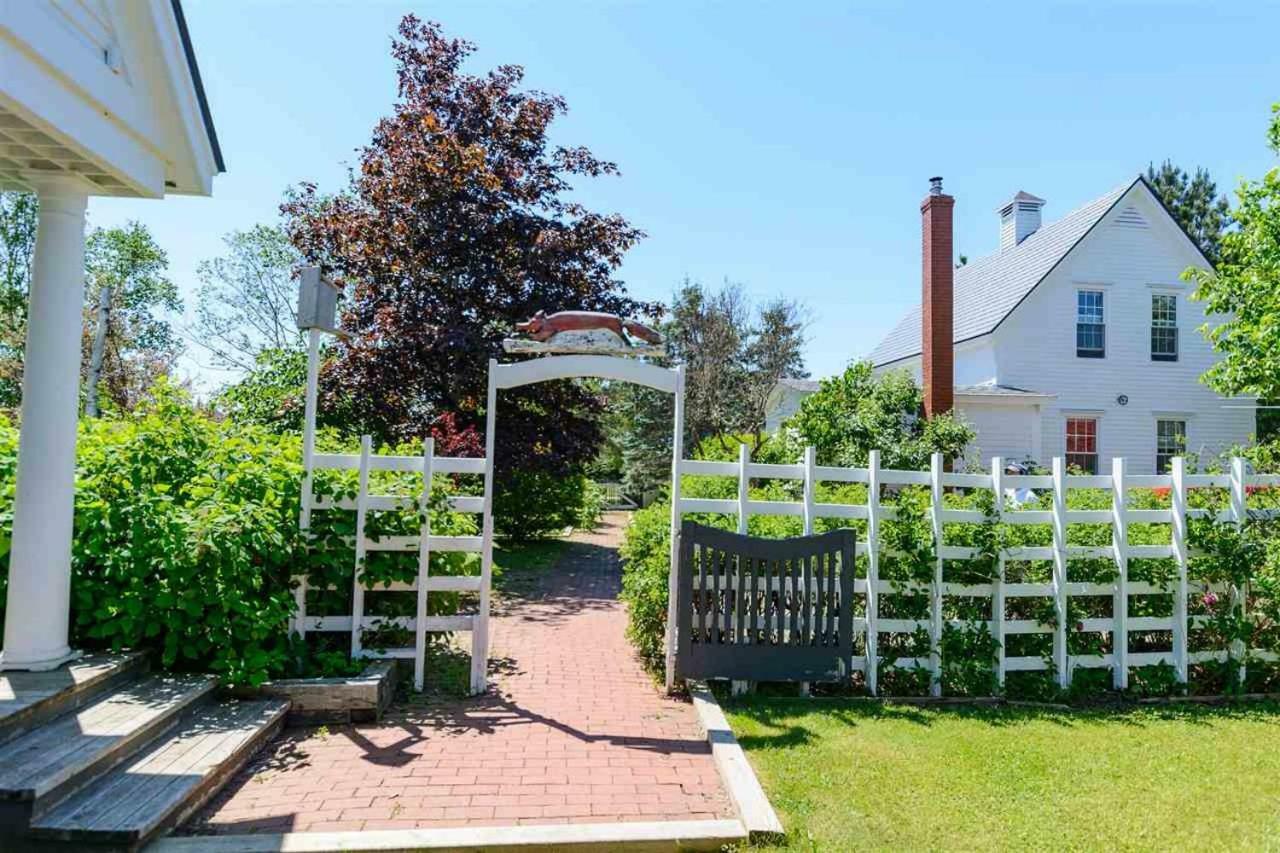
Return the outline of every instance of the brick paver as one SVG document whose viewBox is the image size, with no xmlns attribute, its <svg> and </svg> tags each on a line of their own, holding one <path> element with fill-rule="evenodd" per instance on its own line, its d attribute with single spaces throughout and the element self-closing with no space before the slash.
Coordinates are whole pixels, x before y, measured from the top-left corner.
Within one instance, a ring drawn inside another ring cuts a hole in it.
<svg viewBox="0 0 1280 853">
<path fill-rule="evenodd" d="M 616 549 L 626 515 L 609 513 L 599 531 L 578 535 L 555 566 L 527 594 L 502 601 L 491 623 L 491 690 L 484 696 L 461 700 L 415 700 L 397 705 L 381 724 L 292 731 L 267 749 L 186 827 L 186 831 L 224 833 L 306 831 L 723 818 L 733 814 L 691 705 L 665 697 L 643 670 L 624 637 L 626 613 L 619 600 L 620 570 Z"/>
</svg>

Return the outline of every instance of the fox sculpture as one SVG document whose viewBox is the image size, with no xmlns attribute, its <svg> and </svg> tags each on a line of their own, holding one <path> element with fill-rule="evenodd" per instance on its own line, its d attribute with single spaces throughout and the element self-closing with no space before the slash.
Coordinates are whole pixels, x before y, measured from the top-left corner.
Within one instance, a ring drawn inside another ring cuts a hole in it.
<svg viewBox="0 0 1280 853">
<path fill-rule="evenodd" d="M 628 342 L 633 339 L 649 344 L 660 344 L 663 338 L 657 331 L 636 321 L 624 319 L 615 315 L 598 312 L 576 311 L 563 311 L 548 315 L 543 311 L 539 311 L 526 322 L 516 324 L 516 331 L 526 335 L 533 340 L 546 343 L 562 332 L 583 332 L 603 330 L 616 334 L 621 341 Z"/>
</svg>

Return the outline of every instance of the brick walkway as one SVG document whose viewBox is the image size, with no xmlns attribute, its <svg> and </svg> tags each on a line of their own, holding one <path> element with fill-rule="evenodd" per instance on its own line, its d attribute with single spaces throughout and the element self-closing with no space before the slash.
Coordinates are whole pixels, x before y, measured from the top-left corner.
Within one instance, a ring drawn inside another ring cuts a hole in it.
<svg viewBox="0 0 1280 853">
<path fill-rule="evenodd" d="M 241 833 L 724 818 L 733 815 L 693 709 L 688 703 L 667 699 L 642 670 L 624 637 L 626 610 L 618 600 L 620 569 L 616 547 L 626 515 L 609 513 L 598 532 L 577 535 L 559 561 L 528 594 L 502 602 L 492 619 L 491 689 L 488 695 L 464 700 L 420 700 L 398 704 L 381 724 L 294 731 L 267 749 L 186 827 L 187 832 Z"/>
</svg>

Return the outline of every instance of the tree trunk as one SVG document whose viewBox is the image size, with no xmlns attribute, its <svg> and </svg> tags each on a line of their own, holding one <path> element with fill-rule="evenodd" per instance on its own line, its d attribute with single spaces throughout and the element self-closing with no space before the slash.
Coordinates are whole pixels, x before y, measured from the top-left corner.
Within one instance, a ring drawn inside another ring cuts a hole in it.
<svg viewBox="0 0 1280 853">
<path fill-rule="evenodd" d="M 91 354 L 87 381 L 85 411 L 86 416 L 95 418 L 99 416 L 98 395 L 98 386 L 101 378 L 110 318 L 112 288 L 104 285 L 100 291 L 95 332 Z"/>
</svg>

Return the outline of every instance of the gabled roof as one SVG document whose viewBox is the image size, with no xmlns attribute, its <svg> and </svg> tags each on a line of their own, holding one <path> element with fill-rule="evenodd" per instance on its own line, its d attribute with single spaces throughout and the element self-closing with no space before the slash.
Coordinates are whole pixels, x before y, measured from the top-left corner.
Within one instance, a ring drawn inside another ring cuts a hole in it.
<svg viewBox="0 0 1280 853">
<path fill-rule="evenodd" d="M 953 343 L 959 343 L 991 333 L 1016 306 L 1035 288 L 1132 187 L 1145 181 L 1140 177 L 1111 191 L 1032 233 L 1017 245 L 969 263 L 955 270 Z M 919 355 L 921 351 L 921 308 L 917 304 L 870 354 L 871 361 L 878 366 Z"/>
<path fill-rule="evenodd" d="M 1035 196 L 1024 191 L 1019 191 L 1010 199 L 997 208 L 998 212 L 1003 210 L 1016 203 L 1022 202 L 1039 205 L 1042 205 L 1046 203 L 1044 199 Z"/>
</svg>

